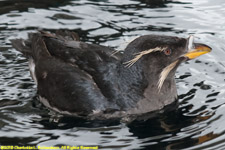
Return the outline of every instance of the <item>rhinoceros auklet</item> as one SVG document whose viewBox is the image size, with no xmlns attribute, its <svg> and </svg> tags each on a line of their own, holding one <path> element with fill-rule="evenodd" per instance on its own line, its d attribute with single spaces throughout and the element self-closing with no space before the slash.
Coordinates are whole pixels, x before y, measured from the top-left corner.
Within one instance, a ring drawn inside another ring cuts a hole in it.
<svg viewBox="0 0 225 150">
<path fill-rule="evenodd" d="M 37 33 L 28 33 L 28 40 L 18 39 L 12 40 L 13 47 L 24 54 L 28 58 L 31 75 L 37 85 L 37 89 L 40 100 L 44 105 L 60 113 L 81 116 L 91 116 L 96 115 L 111 117 L 122 117 L 132 115 L 138 115 L 158 110 L 176 101 L 177 95 L 177 91 L 174 77 L 177 67 L 183 62 L 197 57 L 212 50 L 209 46 L 202 44 L 193 42 L 193 36 L 187 38 L 182 38 L 170 36 L 154 35 L 147 35 L 141 36 L 130 42 L 122 53 L 115 53 L 114 49 L 108 47 L 86 43 L 79 41 L 75 33 L 71 32 L 62 32 L 50 33 L 41 31 Z"/>
</svg>

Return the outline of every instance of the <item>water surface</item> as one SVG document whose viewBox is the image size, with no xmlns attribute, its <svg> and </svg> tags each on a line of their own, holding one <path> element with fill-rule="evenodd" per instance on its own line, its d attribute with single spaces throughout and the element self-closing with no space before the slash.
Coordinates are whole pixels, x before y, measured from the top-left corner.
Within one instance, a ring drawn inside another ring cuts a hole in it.
<svg viewBox="0 0 225 150">
<path fill-rule="evenodd" d="M 167 149 L 214 149 L 221 150 L 225 149 L 225 111 L 224 107 L 225 99 L 225 62 L 224 58 L 225 54 L 225 4 L 223 0 L 202 0 L 198 1 L 194 0 L 160 0 L 156 1 L 146 0 L 100 0 L 96 1 L 92 0 L 38 0 L 0 0 L 0 36 L 0 145 L 16 145 L 25 146 L 29 145 L 42 146 L 59 146 L 64 145 L 77 146 L 81 145 L 98 146 L 103 149 L 119 149 L 117 150 L 138 149 L 164 150 Z M 82 41 L 114 47 L 119 50 L 123 50 L 127 43 L 138 36 L 146 34 L 151 34 L 172 35 L 182 37 L 188 37 L 189 34 L 194 34 L 196 38 L 195 40 L 210 45 L 214 50 L 210 53 L 200 57 L 192 61 L 182 64 L 178 70 L 176 76 L 180 104 L 178 110 L 167 113 L 162 113 L 150 119 L 143 121 L 136 121 L 128 125 L 115 121 L 96 121 L 85 120 L 69 117 L 60 117 L 51 112 L 41 105 L 36 99 L 36 87 L 30 76 L 27 65 L 27 60 L 18 52 L 12 48 L 9 40 L 16 38 L 26 38 L 28 32 L 33 32 L 38 29 L 42 29 L 52 31 L 59 29 L 65 29 L 77 32 L 80 36 Z"/>
</svg>

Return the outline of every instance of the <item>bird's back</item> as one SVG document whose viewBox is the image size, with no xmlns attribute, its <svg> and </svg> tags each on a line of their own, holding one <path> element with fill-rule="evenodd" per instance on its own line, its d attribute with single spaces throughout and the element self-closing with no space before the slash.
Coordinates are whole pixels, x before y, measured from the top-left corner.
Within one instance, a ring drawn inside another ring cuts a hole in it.
<svg viewBox="0 0 225 150">
<path fill-rule="evenodd" d="M 108 47 L 84 43 L 77 40 L 76 34 L 69 32 L 59 32 L 55 34 L 51 34 L 46 32 L 42 32 L 38 33 L 30 33 L 27 40 L 20 39 L 12 40 L 12 43 L 15 48 L 23 53 L 30 61 L 30 66 L 35 66 L 32 73 L 32 68 L 30 68 L 32 76 L 36 80 L 38 87 L 38 93 L 42 102 L 47 106 L 58 111 L 69 113 L 88 114 L 94 111 L 103 111 L 115 109 L 119 109 L 114 99 L 119 96 L 116 90 L 115 92 L 115 79 L 117 75 L 116 68 L 121 58 L 121 53 L 114 54 L 113 56 L 114 50 Z"/>
</svg>

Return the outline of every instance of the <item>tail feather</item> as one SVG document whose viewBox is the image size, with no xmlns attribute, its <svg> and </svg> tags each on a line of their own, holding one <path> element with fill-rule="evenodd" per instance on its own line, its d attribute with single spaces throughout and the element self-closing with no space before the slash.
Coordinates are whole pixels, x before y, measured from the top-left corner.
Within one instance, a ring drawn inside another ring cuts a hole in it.
<svg viewBox="0 0 225 150">
<path fill-rule="evenodd" d="M 11 40 L 10 40 L 12 44 L 13 47 L 19 51 L 24 54 L 25 57 L 31 57 L 32 56 L 31 47 L 27 46 L 26 42 L 27 43 L 29 42 L 27 42 L 23 39 L 13 39 Z"/>
<path fill-rule="evenodd" d="M 11 40 L 12 46 L 17 50 L 24 54 L 24 56 L 28 58 L 32 57 L 35 60 L 37 60 L 41 58 L 42 57 L 47 57 L 51 56 L 48 50 L 47 49 L 45 44 L 42 38 L 43 38 L 41 34 L 39 33 L 29 33 L 28 36 L 28 40 L 20 39 L 15 39 Z"/>
<path fill-rule="evenodd" d="M 32 52 L 34 60 L 36 60 L 43 57 L 50 57 L 51 55 L 48 50 L 45 44 L 45 42 L 44 42 L 40 33 L 33 33 L 31 37 L 32 44 L 31 47 Z"/>
<path fill-rule="evenodd" d="M 41 58 L 46 57 L 50 57 L 51 55 L 49 51 L 46 46 L 46 43 L 44 42 L 48 42 L 53 43 L 50 41 L 54 40 L 63 41 L 61 42 L 68 41 L 74 41 L 72 40 L 78 41 L 79 39 L 79 35 L 73 32 L 67 31 L 58 30 L 60 31 L 56 31 L 56 33 L 51 33 L 43 31 L 41 31 L 34 33 L 28 33 L 28 38 L 27 40 L 21 39 L 15 39 L 11 40 L 12 46 L 17 50 L 24 54 L 25 57 L 29 58 L 33 58 L 34 60 L 35 61 Z"/>
</svg>

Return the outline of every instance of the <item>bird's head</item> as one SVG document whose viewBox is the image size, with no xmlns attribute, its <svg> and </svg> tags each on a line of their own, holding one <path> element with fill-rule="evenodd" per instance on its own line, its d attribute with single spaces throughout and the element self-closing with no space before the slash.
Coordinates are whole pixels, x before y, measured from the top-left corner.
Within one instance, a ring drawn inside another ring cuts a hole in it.
<svg viewBox="0 0 225 150">
<path fill-rule="evenodd" d="M 210 47 L 204 44 L 198 43 L 194 43 L 194 37 L 190 36 L 187 38 L 181 38 L 169 36 L 151 35 L 145 35 L 147 36 L 142 36 L 136 39 L 129 44 L 126 49 L 124 53 L 125 58 L 124 65 L 129 68 L 134 67 L 140 67 L 140 66 L 144 67 L 145 72 L 146 76 L 150 76 L 153 80 L 157 80 L 157 84 L 159 91 L 162 87 L 165 80 L 169 79 L 174 77 L 175 72 L 177 68 L 182 62 L 193 59 L 199 56 L 211 51 Z"/>
</svg>

